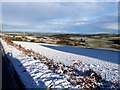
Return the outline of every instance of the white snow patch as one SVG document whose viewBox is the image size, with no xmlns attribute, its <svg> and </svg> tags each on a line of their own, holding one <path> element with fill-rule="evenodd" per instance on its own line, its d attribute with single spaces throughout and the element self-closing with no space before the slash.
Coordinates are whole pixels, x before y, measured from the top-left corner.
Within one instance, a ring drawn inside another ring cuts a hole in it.
<svg viewBox="0 0 120 90">
<path fill-rule="evenodd" d="M 42 46 L 43 45 L 47 45 L 45 44 L 39 43 L 23 42 L 14 41 L 14 43 L 19 44 L 20 44 L 24 47 L 28 49 L 32 49 L 34 51 L 39 53 L 44 56 L 49 57 L 47 58 L 52 59 L 56 61 L 57 62 L 61 62 L 68 66 L 72 65 L 75 60 L 78 60 L 82 62 L 81 68 L 82 66 L 82 65 L 87 67 L 85 68 L 91 68 L 102 75 L 102 77 L 109 81 L 114 81 L 112 82 L 118 81 L 118 80 L 120 77 L 118 73 L 119 72 L 118 68 L 119 64 L 117 64 L 113 63 L 98 59 L 85 56 L 81 55 L 74 54 L 72 53 L 64 52 L 56 50 Z M 49 45 L 51 45 L 50 43 Z"/>
<path fill-rule="evenodd" d="M 47 66 L 39 61 L 40 60 L 34 60 L 33 57 L 29 57 L 25 55 L 20 51 L 13 47 L 8 45 L 3 41 L 1 40 L 2 43 L 4 47 L 5 51 L 6 54 L 10 61 L 13 65 L 17 72 L 20 78 L 23 82 L 26 87 L 29 88 L 65 88 L 76 88 L 80 86 L 78 84 L 76 87 L 72 85 L 63 77 L 53 73 L 51 70 L 49 70 Z M 118 68 L 118 64 L 116 64 L 101 60 L 98 59 L 76 54 L 59 51 L 42 46 L 44 44 L 36 43 L 22 42 L 14 41 L 14 43 L 19 44 L 20 44 L 27 49 L 31 49 L 36 52 L 40 53 L 42 55 L 47 57 L 47 58 L 55 60 L 57 62 L 61 62 L 65 64 L 67 66 L 71 66 L 75 60 L 78 60 L 82 62 L 81 66 L 76 68 L 84 70 L 91 68 L 102 75 L 102 77 L 109 81 L 115 82 L 119 80 L 117 79 L 120 79 L 120 77 L 118 73 L 119 72 Z"/>
<path fill-rule="evenodd" d="M 48 67 L 40 62 L 40 60 L 35 60 L 31 57 L 29 57 L 25 55 L 20 51 L 13 47 L 8 45 L 4 42 L 2 40 L 3 47 L 4 45 L 5 52 L 11 63 L 11 65 L 12 63 L 19 76 L 22 81 L 27 88 L 66 88 L 73 87 L 67 80 L 62 77 L 60 77 L 60 76 L 53 73 L 51 72 L 53 71 L 48 70 Z"/>
</svg>

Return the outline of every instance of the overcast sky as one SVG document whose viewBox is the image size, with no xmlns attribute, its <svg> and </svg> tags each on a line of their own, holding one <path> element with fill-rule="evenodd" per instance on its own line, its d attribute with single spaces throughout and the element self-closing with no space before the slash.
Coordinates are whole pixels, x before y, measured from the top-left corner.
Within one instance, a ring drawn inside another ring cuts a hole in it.
<svg viewBox="0 0 120 90">
<path fill-rule="evenodd" d="M 2 18 L 3 30 L 6 31 L 16 31 L 29 32 L 56 33 L 81 33 L 85 34 L 92 33 L 118 33 L 118 3 L 116 2 L 48 2 L 50 3 L 46 2 L 3 2 L 2 5 Z M 1 19 L 0 21 L 1 23 Z"/>
</svg>

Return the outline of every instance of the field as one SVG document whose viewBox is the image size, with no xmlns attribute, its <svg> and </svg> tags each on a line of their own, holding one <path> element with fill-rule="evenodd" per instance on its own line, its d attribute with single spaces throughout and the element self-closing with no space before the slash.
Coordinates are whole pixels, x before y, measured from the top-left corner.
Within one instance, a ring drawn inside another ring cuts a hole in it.
<svg viewBox="0 0 120 90">
<path fill-rule="evenodd" d="M 78 41 L 82 40 L 81 39 L 85 40 L 85 42 L 89 45 L 85 47 L 98 48 L 110 49 L 119 50 L 120 48 L 119 46 L 120 42 L 119 44 L 120 40 L 119 42 L 120 37 L 115 38 L 110 36 L 111 37 L 107 37 L 101 36 L 102 37 L 98 36 L 97 38 L 93 37 L 70 37 L 70 39 Z M 117 43 L 114 42 L 117 41 Z M 116 47 L 115 48 L 115 46 L 116 46 Z"/>
<path fill-rule="evenodd" d="M 27 34 L 17 33 L 18 34 L 10 33 L 11 34 L 7 33 L 5 35 L 9 36 L 9 38 L 15 41 L 20 41 L 31 42 L 42 43 L 53 44 L 62 45 L 79 47 L 96 48 L 110 49 L 115 50 L 120 50 L 120 36 L 116 34 L 117 35 L 112 34 L 114 35 L 110 34 L 97 34 L 89 35 L 73 34 L 33 34 L 25 33 Z"/>
<path fill-rule="evenodd" d="M 120 78 L 118 72 L 119 72 L 118 68 L 118 64 L 113 63 L 105 61 L 99 59 L 81 55 L 73 54 L 75 53 L 64 52 L 60 51 L 45 47 L 44 45 L 58 46 L 59 45 L 37 43 L 31 42 L 22 42 L 14 41 L 13 43 L 8 40 L 7 43 L 3 40 L 1 40 L 2 43 L 4 47 L 6 54 L 10 61 L 11 62 L 18 73 L 26 88 L 82 88 L 80 89 L 87 88 L 107 88 L 111 89 L 116 88 L 120 88 L 118 78 Z M 72 65 L 77 62 L 80 62 L 80 66 L 75 66 L 76 69 L 75 74 L 77 73 L 77 76 L 75 76 L 69 72 L 71 72 L 71 71 L 64 73 L 63 72 L 61 69 L 58 74 L 56 71 L 57 69 L 54 68 L 51 66 L 46 66 L 50 64 L 45 64 L 48 62 L 51 62 L 51 60 L 53 64 L 58 64 L 58 65 L 60 68 L 62 64 L 65 70 L 66 67 L 66 69 L 71 68 Z M 26 51 L 28 51 L 31 50 L 39 54 L 36 55 L 39 55 L 39 58 L 36 58 L 35 55 L 31 56 L 27 54 L 30 54 Z M 92 77 L 90 80 L 90 77 L 88 73 L 89 73 L 92 72 L 90 75 L 93 73 L 94 74 L 98 76 L 96 77 L 95 75 L 95 79 L 96 80 L 92 82 L 91 81 L 91 79 L 94 80 Z M 79 84 L 76 83 L 77 78 L 80 80 L 83 80 L 81 84 L 80 85 L 80 81 L 79 80 Z M 91 83 L 87 82 L 87 80 L 90 81 Z M 23 46 L 25 49 L 22 49 Z M 25 51 L 25 53 L 22 51 L 23 50 Z M 97 79 L 99 80 L 97 81 L 96 81 Z M 55 69 L 55 73 L 54 70 L 54 69 Z M 101 76 L 101 80 L 100 78 Z M 85 78 L 85 82 L 84 80 Z"/>
</svg>

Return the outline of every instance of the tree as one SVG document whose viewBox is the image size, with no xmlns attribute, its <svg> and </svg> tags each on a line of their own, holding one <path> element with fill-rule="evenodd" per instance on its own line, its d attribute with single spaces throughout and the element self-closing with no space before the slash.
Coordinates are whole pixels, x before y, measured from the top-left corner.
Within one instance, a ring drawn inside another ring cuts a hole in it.
<svg viewBox="0 0 120 90">
<path fill-rule="evenodd" d="M 35 39 L 33 39 L 29 42 L 35 42 Z"/>
</svg>

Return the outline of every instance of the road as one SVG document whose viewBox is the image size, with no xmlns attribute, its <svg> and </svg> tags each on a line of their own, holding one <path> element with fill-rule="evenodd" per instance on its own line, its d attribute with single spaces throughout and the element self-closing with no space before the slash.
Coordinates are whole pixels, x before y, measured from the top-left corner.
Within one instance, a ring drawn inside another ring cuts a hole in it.
<svg viewBox="0 0 120 90">
<path fill-rule="evenodd" d="M 6 56 L 5 56 L 3 48 L 1 42 L 0 43 L 0 54 L 1 56 L 0 57 L 2 57 L 2 60 L 0 62 L 2 61 L 2 90 L 6 89 L 10 89 L 11 87 L 11 89 L 13 88 L 16 89 L 14 88 L 19 89 L 17 88 L 21 89 L 24 89 L 24 86 L 18 76 L 16 72 L 11 64 Z"/>
</svg>

